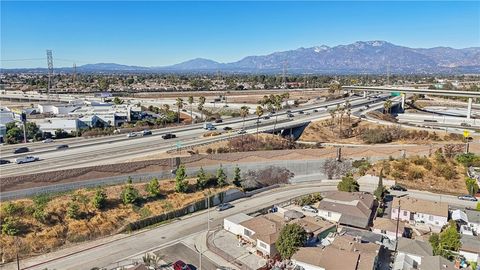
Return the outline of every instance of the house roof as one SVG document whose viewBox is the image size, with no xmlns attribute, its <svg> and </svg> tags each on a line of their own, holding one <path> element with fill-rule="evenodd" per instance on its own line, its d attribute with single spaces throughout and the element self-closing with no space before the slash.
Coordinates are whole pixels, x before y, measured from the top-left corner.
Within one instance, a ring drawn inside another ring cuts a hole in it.
<svg viewBox="0 0 480 270">
<path fill-rule="evenodd" d="M 362 241 L 366 242 L 375 243 L 381 243 L 383 238 L 384 237 L 380 235 L 367 230 L 358 229 L 350 227 L 344 226 L 343 226 L 338 234 L 343 235 L 348 235 L 354 237 L 360 237 Z"/>
<path fill-rule="evenodd" d="M 406 196 L 408 197 L 401 197 L 403 198 L 393 197 L 392 208 L 398 208 L 399 204 L 401 209 L 406 210 L 411 212 L 428 214 L 438 216 L 444 217 L 448 217 L 448 204 L 434 201 L 436 202 L 422 200 Z"/>
<path fill-rule="evenodd" d="M 363 243 L 360 241 L 361 239 L 347 235 L 342 235 L 344 236 L 337 236 L 331 244 L 331 246 L 339 249 L 353 252 L 368 253 L 376 255 L 379 251 L 380 250 L 380 246 L 376 244 L 372 243 Z"/>
<path fill-rule="evenodd" d="M 433 252 L 432 248 L 429 243 L 417 240 L 410 239 L 406 238 L 400 238 L 398 241 L 398 251 L 401 252 L 414 255 L 423 256 L 432 256 Z"/>
<path fill-rule="evenodd" d="M 240 225 L 254 232 L 251 238 L 255 240 L 257 239 L 270 245 L 274 243 L 278 238 L 279 233 L 285 224 L 285 222 L 282 218 L 272 213 L 266 215 L 255 217 L 251 219 L 241 222 Z"/>
<path fill-rule="evenodd" d="M 461 250 L 478 254 L 480 254 L 480 237 L 476 236 L 464 235 L 462 235 L 461 240 L 460 238 L 462 246 L 460 247 L 460 251 Z"/>
<path fill-rule="evenodd" d="M 480 211 L 469 209 L 465 209 L 465 213 L 468 219 L 468 222 L 472 223 L 476 223 L 480 224 Z"/>
<path fill-rule="evenodd" d="M 143 264 L 138 264 L 138 265 L 127 268 L 125 269 L 128 270 L 149 270 L 149 269 L 146 265 L 142 263 Z"/>
<path fill-rule="evenodd" d="M 421 270 L 445 270 L 456 269 L 454 263 L 453 263 L 446 259 L 440 256 L 427 256 L 422 258 L 421 263 L 421 264 L 418 269 Z"/>
<path fill-rule="evenodd" d="M 307 233 L 312 233 L 316 234 L 322 232 L 331 228 L 335 226 L 334 224 L 324 220 L 310 216 L 306 216 L 300 219 L 295 219 L 288 223 L 294 223 L 299 225 L 304 228 Z"/>
<path fill-rule="evenodd" d="M 352 252 L 337 249 L 333 247 L 328 246 L 324 248 L 316 247 L 300 248 L 292 257 L 292 259 L 298 262 L 306 263 L 314 266 L 318 266 L 330 270 L 357 270 L 357 264 L 359 260 L 360 254 Z M 341 260 L 335 259 L 333 258 L 341 258 Z"/>
<path fill-rule="evenodd" d="M 362 203 L 365 207 L 370 208 L 372 207 L 375 199 L 373 195 L 369 193 L 363 192 L 353 192 L 335 191 L 325 192 L 323 199 L 324 200 L 328 201 L 343 202 L 344 204 L 348 203 L 357 204 L 357 201 L 358 202 Z"/>
<path fill-rule="evenodd" d="M 394 220 L 386 218 L 377 218 L 373 220 L 373 224 L 372 228 L 375 229 L 383 230 L 391 232 L 396 232 L 397 230 L 397 220 Z M 401 221 L 398 221 L 398 232 L 402 233 L 404 231 L 405 227 L 405 223 Z"/>
<path fill-rule="evenodd" d="M 223 220 L 225 220 L 229 221 L 235 224 L 240 224 L 240 223 L 251 219 L 254 218 L 244 213 L 239 213 L 228 217 Z"/>
</svg>

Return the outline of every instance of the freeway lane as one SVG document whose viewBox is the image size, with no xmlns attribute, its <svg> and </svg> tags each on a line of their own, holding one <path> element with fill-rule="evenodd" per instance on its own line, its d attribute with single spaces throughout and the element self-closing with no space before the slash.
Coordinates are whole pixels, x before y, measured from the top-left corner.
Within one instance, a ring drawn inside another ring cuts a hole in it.
<svg viewBox="0 0 480 270">
<path fill-rule="evenodd" d="M 233 133 L 212 137 L 201 137 L 206 131 L 200 128 L 187 128 L 183 131 L 176 133 L 178 138 L 173 140 L 164 140 L 157 136 L 148 136 L 131 139 L 126 138 L 125 136 L 117 141 L 96 144 L 80 147 L 73 147 L 67 150 L 53 151 L 49 151 L 39 156 L 41 160 L 37 162 L 22 164 L 7 164 L 1 166 L 2 176 L 10 176 L 49 171 L 57 169 L 62 169 L 80 167 L 90 165 L 98 165 L 128 160 L 149 153 L 174 149 L 177 142 L 181 142 L 182 146 L 191 146 L 219 140 L 238 135 L 239 134 Z M 283 126 L 314 120 L 330 116 L 326 111 L 308 115 L 296 113 L 294 119 L 288 122 L 277 124 L 279 129 Z M 358 109 L 365 104 L 373 102 L 362 98 L 358 98 L 351 102 L 352 106 L 352 112 Z M 275 116 L 267 120 L 261 120 L 263 125 L 259 130 L 260 131 L 271 129 L 275 122 Z M 242 119 L 230 122 L 222 123 L 219 128 L 227 125 L 233 128 L 240 128 L 243 124 Z M 256 125 L 252 120 L 256 121 L 256 117 L 246 122 L 246 127 L 249 133 L 253 133 L 256 129 Z M 282 113 L 278 118 L 279 121 L 287 121 L 286 113 Z M 324 104 L 320 106 L 317 105 L 313 108 L 322 108 L 326 106 L 339 103 L 337 102 Z M 293 114 L 306 108 L 302 109 L 292 110 Z M 383 102 L 382 99 L 374 102 Z"/>
</svg>

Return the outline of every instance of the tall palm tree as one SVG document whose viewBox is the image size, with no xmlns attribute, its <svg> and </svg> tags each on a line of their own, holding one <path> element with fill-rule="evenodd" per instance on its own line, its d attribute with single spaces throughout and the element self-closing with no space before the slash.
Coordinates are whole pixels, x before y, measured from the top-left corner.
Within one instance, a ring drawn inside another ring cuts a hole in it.
<svg viewBox="0 0 480 270">
<path fill-rule="evenodd" d="M 346 100 L 345 105 L 346 113 L 348 117 L 349 125 L 351 122 L 351 104 L 349 100 Z"/>
<path fill-rule="evenodd" d="M 164 104 L 163 103 L 162 108 L 164 112 L 164 113 L 168 113 L 169 109 L 170 111 L 170 106 L 168 104 Z"/>
<path fill-rule="evenodd" d="M 335 119 L 336 111 L 335 109 L 331 109 L 330 108 L 329 113 L 332 119 L 331 124 L 331 128 L 333 131 L 333 128 L 335 124 Z"/>
<path fill-rule="evenodd" d="M 283 99 L 281 95 L 276 95 L 274 99 L 274 106 L 276 111 L 275 116 L 275 121 L 273 131 L 274 134 L 276 130 L 277 118 L 278 120 L 278 114 L 282 107 L 282 103 Z"/>
<path fill-rule="evenodd" d="M 245 119 L 246 117 L 249 113 L 249 107 L 247 106 L 242 106 L 240 109 L 240 115 L 243 119 L 243 123 L 242 128 L 243 130 L 245 126 Z"/>
<path fill-rule="evenodd" d="M 391 108 L 393 104 L 394 103 L 390 100 L 388 100 L 384 102 L 384 114 L 386 113 L 390 113 Z"/>
<path fill-rule="evenodd" d="M 191 124 L 193 124 L 193 110 L 192 106 L 194 102 L 194 98 L 193 96 L 189 96 L 188 98 L 188 102 L 190 105 L 190 112 L 191 120 Z"/>
<path fill-rule="evenodd" d="M 206 98 L 204 96 L 200 96 L 199 99 L 198 109 L 201 113 L 201 119 L 203 122 L 203 108 L 206 101 Z"/>
<path fill-rule="evenodd" d="M 257 143 L 258 141 L 258 137 L 259 121 L 260 117 L 264 114 L 264 110 L 262 106 L 257 106 L 256 110 L 257 120 L 256 124 L 257 126 L 256 130 L 257 136 Z"/>
<path fill-rule="evenodd" d="M 177 123 L 180 123 L 180 111 L 183 107 L 183 99 L 179 97 L 176 99 L 177 113 Z"/>
</svg>

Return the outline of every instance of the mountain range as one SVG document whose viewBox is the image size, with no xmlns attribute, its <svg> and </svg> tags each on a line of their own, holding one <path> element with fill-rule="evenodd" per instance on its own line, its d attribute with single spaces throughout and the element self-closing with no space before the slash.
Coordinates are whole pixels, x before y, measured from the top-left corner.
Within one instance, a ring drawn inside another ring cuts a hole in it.
<svg viewBox="0 0 480 270">
<path fill-rule="evenodd" d="M 110 73 L 121 73 L 136 72 L 140 73 L 153 72 L 177 72 L 181 73 L 204 72 L 258 73 L 276 73 L 285 71 L 290 74 L 294 73 L 341 74 L 385 74 L 388 70 L 392 73 L 480 73 L 480 47 L 457 49 L 446 47 L 422 48 L 411 48 L 397 45 L 384 41 L 360 41 L 350 44 L 331 47 L 325 45 L 272 53 L 267 55 L 253 56 L 248 56 L 238 61 L 229 63 L 221 63 L 208 59 L 198 58 L 170 66 L 152 67 L 131 66 L 109 63 L 89 64 L 77 67 L 77 72 Z M 41 72 L 47 70 L 42 68 L 36 69 L 1 69 L 5 72 L 12 71 L 26 71 Z M 71 72 L 73 68 L 56 68 L 56 72 Z"/>
</svg>

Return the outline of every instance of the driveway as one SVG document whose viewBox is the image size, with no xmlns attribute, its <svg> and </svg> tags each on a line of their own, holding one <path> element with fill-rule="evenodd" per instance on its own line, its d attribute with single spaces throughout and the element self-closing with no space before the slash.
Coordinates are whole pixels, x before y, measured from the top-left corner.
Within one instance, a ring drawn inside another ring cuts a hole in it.
<svg viewBox="0 0 480 270">
<path fill-rule="evenodd" d="M 155 255 L 162 257 L 165 262 L 170 264 L 175 262 L 180 259 L 192 267 L 192 269 L 200 269 L 200 257 L 198 252 L 185 245 L 182 243 L 178 243 L 154 252 Z M 217 266 L 214 263 L 204 256 L 202 258 L 202 270 L 216 270 Z"/>
</svg>

